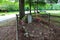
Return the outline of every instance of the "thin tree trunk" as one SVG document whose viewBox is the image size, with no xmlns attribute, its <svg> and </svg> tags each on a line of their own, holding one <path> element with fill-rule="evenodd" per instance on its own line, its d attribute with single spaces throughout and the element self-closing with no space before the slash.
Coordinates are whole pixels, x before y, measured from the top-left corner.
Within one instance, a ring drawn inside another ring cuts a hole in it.
<svg viewBox="0 0 60 40">
<path fill-rule="evenodd" d="M 38 0 L 37 1 L 37 14 L 38 12 Z"/>
<path fill-rule="evenodd" d="M 34 5 L 34 14 L 35 12 L 35 3 Z"/>
<path fill-rule="evenodd" d="M 19 14 L 21 20 L 25 15 L 24 4 L 24 0 L 19 0 Z"/>
<path fill-rule="evenodd" d="M 31 0 L 29 1 L 30 11 L 30 16 L 31 14 L 31 7 L 32 3 L 31 5 Z"/>
</svg>

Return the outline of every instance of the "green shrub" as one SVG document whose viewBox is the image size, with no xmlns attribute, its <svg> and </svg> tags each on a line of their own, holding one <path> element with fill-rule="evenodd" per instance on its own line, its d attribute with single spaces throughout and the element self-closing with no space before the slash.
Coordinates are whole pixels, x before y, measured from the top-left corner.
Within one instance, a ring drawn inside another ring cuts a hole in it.
<svg viewBox="0 0 60 40">
<path fill-rule="evenodd" d="M 19 3 L 18 2 L 14 3 L 10 2 L 6 2 L 8 3 L 4 3 L 0 5 L 0 10 L 4 10 L 11 11 L 18 11 L 19 9 Z"/>
<path fill-rule="evenodd" d="M 11 4 L 12 3 L 8 4 L 7 10 L 10 11 L 18 11 L 19 9 L 19 7 L 18 3 L 13 3 Z"/>
</svg>

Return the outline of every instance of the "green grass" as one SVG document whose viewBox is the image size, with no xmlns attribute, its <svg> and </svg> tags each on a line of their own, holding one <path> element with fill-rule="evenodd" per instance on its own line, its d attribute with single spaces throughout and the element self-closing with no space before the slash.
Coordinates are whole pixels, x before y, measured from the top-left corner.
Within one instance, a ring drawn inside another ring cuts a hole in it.
<svg viewBox="0 0 60 40">
<path fill-rule="evenodd" d="M 58 17 L 53 17 L 49 16 L 52 18 L 50 19 L 56 21 L 60 22 L 60 18 Z M 60 13 L 50 13 L 50 15 L 54 16 L 60 16 Z M 43 12 L 39 13 L 43 15 L 45 14 L 47 14 Z"/>
<path fill-rule="evenodd" d="M 20 12 L 16 11 L 18 12 L 0 12 L 0 16 L 8 15 L 13 14 L 18 14 Z M 51 15 L 60 16 L 60 13 L 50 13 Z M 48 13 L 42 12 L 39 13 L 42 14 L 46 14 Z M 34 14 L 33 12 L 32 14 Z"/>
<path fill-rule="evenodd" d="M 60 16 L 60 13 L 50 13 L 51 15 Z"/>
<path fill-rule="evenodd" d="M 0 12 L 0 16 L 8 15 L 13 14 L 18 14 L 20 12 L 16 11 L 18 12 Z"/>
<path fill-rule="evenodd" d="M 60 13 L 50 13 L 50 15 L 60 16 Z M 46 14 L 48 13 L 42 12 L 39 13 L 42 14 Z"/>
</svg>

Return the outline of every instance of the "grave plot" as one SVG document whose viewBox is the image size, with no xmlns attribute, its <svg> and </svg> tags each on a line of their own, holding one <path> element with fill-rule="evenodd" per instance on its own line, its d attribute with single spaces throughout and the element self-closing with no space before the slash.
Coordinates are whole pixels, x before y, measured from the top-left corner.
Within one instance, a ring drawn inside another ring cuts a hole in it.
<svg viewBox="0 0 60 40">
<path fill-rule="evenodd" d="M 41 15 L 38 17 L 32 17 L 32 22 L 30 23 L 28 23 L 28 20 L 23 20 L 25 21 L 21 20 L 17 20 L 17 26 L 18 36 L 18 40 L 60 40 L 60 35 L 59 37 L 60 33 L 59 30 L 60 32 L 60 28 L 58 27 L 54 24 L 53 24 L 52 20 L 51 22 L 48 15 L 46 18 L 41 16 Z M 27 21 L 27 22 L 26 23 L 26 21 Z"/>
</svg>

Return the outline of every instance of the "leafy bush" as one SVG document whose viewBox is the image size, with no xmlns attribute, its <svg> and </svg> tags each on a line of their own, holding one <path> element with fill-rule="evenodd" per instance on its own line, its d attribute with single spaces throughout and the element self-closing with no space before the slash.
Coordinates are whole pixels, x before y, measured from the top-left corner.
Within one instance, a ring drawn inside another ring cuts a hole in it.
<svg viewBox="0 0 60 40">
<path fill-rule="evenodd" d="M 7 10 L 10 11 L 18 11 L 19 10 L 19 6 L 18 3 L 16 3 L 10 4 L 12 3 L 8 4 L 8 6 Z"/>
<path fill-rule="evenodd" d="M 60 10 L 60 4 L 54 4 L 53 7 L 53 9 Z"/>
<path fill-rule="evenodd" d="M 4 11 L 2 10 L 13 11 L 18 11 L 19 9 L 19 3 L 17 2 L 15 3 L 9 2 L 5 3 L 4 3 L 0 5 L 0 10 L 1 10 Z"/>
</svg>

